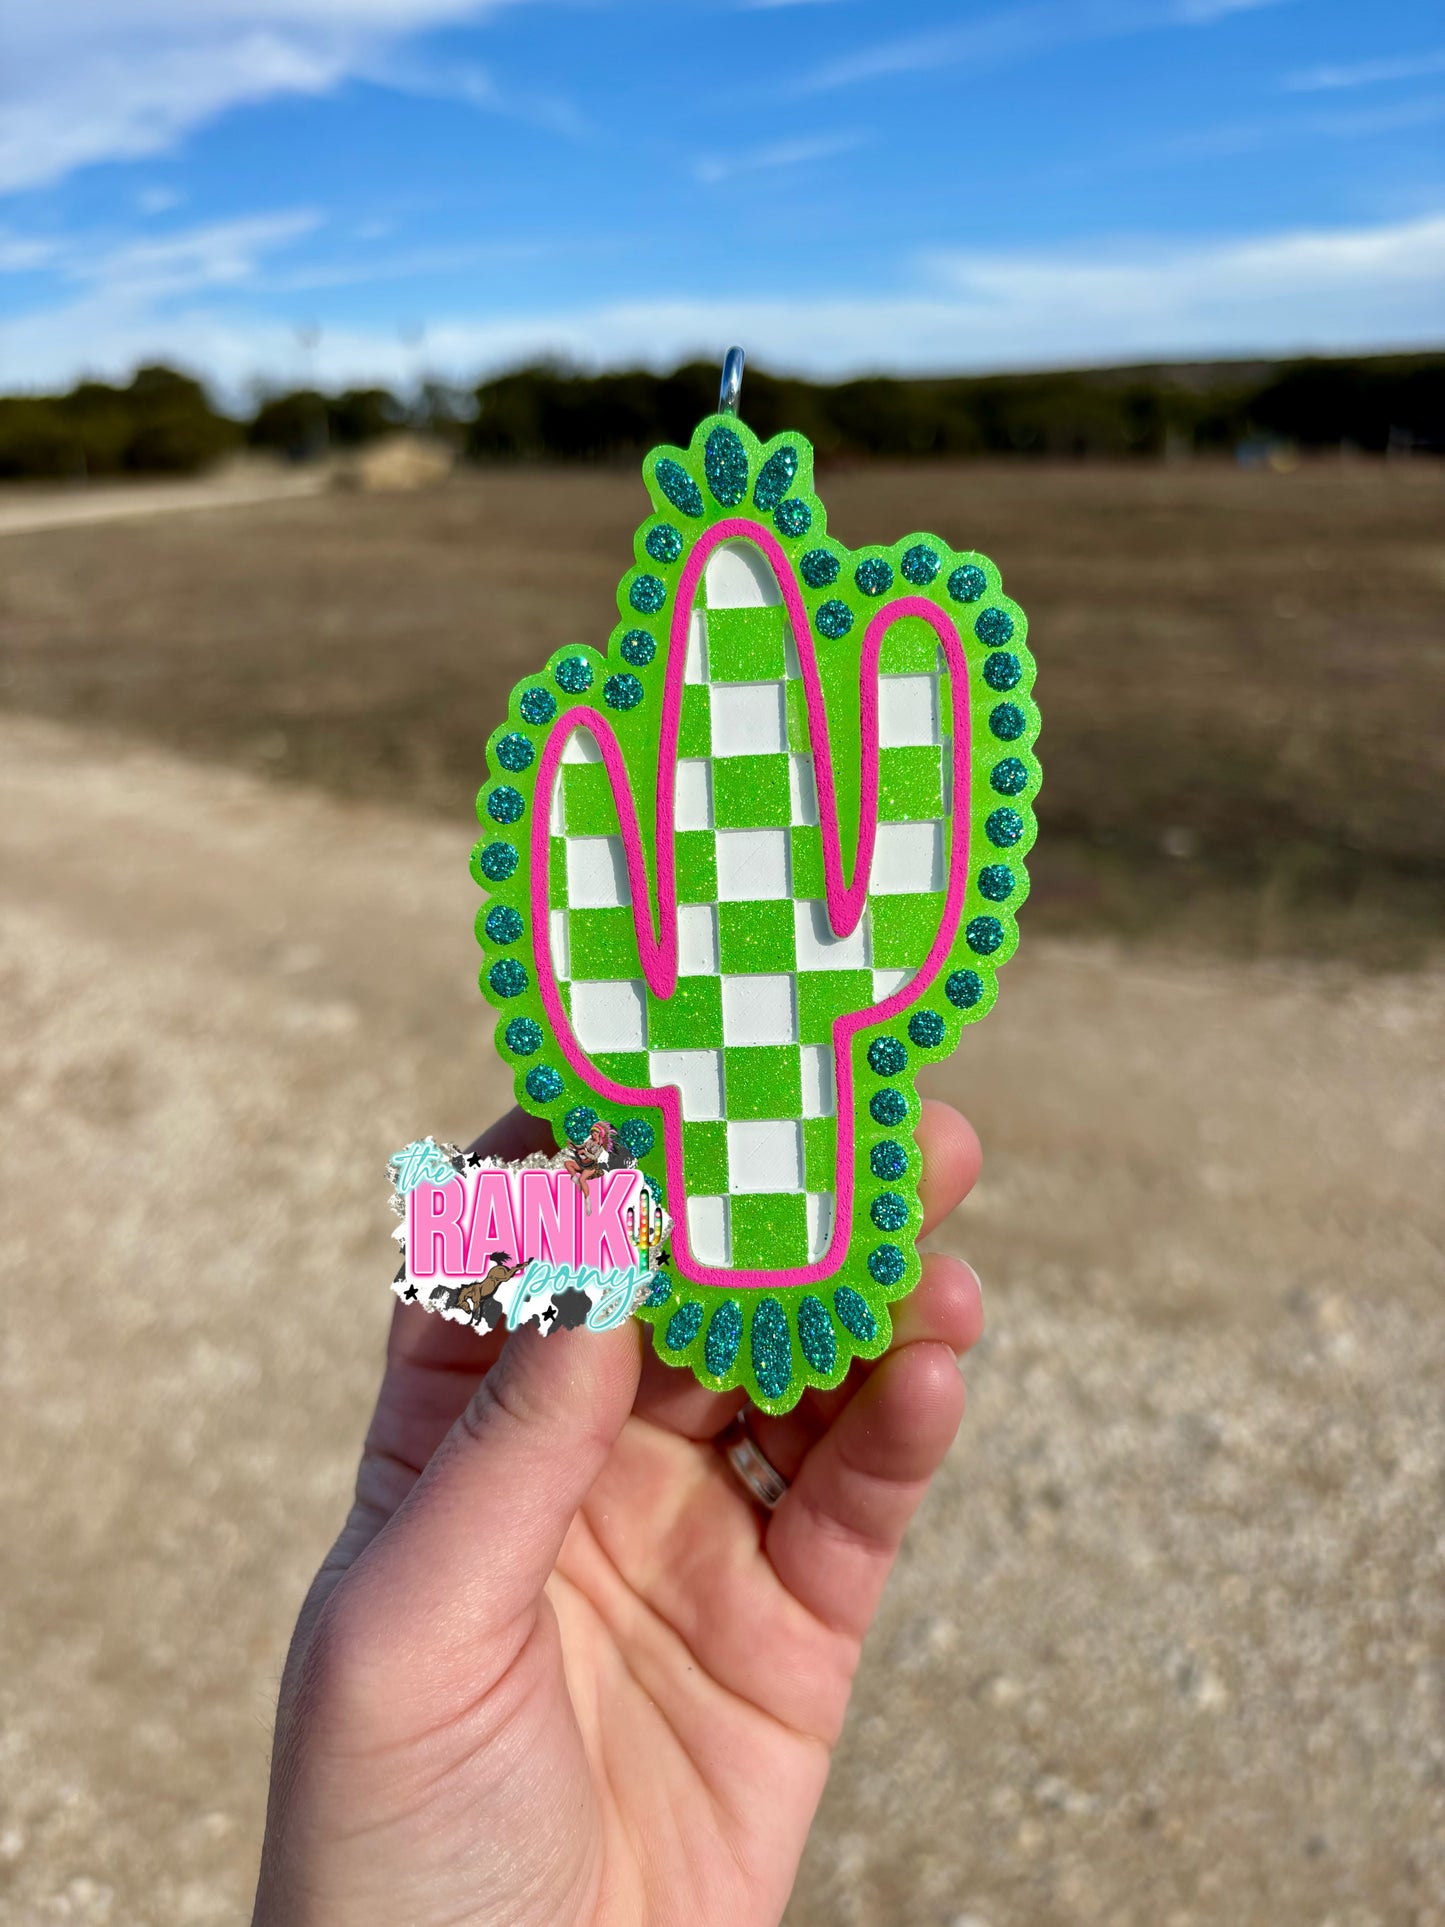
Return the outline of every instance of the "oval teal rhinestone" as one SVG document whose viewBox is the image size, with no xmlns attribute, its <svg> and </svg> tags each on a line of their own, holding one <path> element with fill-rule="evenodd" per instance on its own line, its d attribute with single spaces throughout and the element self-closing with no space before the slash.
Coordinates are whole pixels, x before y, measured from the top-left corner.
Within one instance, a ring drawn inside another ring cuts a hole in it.
<svg viewBox="0 0 1445 1927">
<path fill-rule="evenodd" d="M 877 1331 L 876 1319 L 866 1301 L 851 1287 L 842 1284 L 835 1290 L 833 1299 L 834 1309 L 840 1321 L 851 1335 L 863 1343 L 869 1343 L 875 1338 Z"/>
<path fill-rule="evenodd" d="M 656 482 L 669 502 L 680 512 L 696 519 L 704 514 L 705 506 L 701 492 L 691 475 L 674 460 L 666 457 L 657 462 L 654 473 Z"/>
<path fill-rule="evenodd" d="M 700 1301 L 692 1300 L 683 1303 L 673 1312 L 665 1331 L 664 1342 L 669 1349 L 676 1351 L 685 1350 L 695 1340 L 703 1320 L 703 1307 Z"/>
<path fill-rule="evenodd" d="M 798 1329 L 800 1346 L 809 1365 L 817 1372 L 824 1375 L 831 1373 L 835 1367 L 837 1354 L 836 1341 L 831 1319 L 825 1307 L 817 1298 L 810 1295 L 802 1300 L 798 1310 Z"/>
<path fill-rule="evenodd" d="M 740 1305 L 734 1300 L 727 1300 L 714 1311 L 705 1342 L 704 1361 L 707 1371 L 714 1376 L 722 1377 L 731 1369 L 739 1349 L 742 1332 L 742 1314 Z"/>
<path fill-rule="evenodd" d="M 798 458 L 796 449 L 790 445 L 785 445 L 773 453 L 762 466 L 753 489 L 753 502 L 763 513 L 772 513 L 787 493 L 797 472 Z"/>
<path fill-rule="evenodd" d="M 764 1297 L 754 1311 L 751 1330 L 751 1352 L 753 1369 L 759 1388 L 766 1397 L 774 1399 L 781 1397 L 791 1381 L 793 1367 L 790 1336 L 786 1314 L 776 1298 Z"/>
</svg>

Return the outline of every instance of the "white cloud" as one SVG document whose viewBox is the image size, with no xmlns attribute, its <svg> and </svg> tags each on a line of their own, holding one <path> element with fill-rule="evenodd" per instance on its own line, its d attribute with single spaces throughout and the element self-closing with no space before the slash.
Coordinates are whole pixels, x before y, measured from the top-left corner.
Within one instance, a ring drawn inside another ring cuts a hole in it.
<svg viewBox="0 0 1445 1927">
<path fill-rule="evenodd" d="M 324 93 L 355 73 L 383 79 L 392 49 L 403 36 L 495 10 L 509 0 L 66 0 L 34 0 L 8 10 L 5 31 L 7 65 L 25 76 L 25 93 L 0 107 L 0 195 L 53 182 L 79 167 L 103 161 L 130 160 L 167 151 L 198 126 L 231 108 L 279 95 Z"/>
<path fill-rule="evenodd" d="M 423 353 L 428 374 L 462 380 L 525 359 L 558 354 L 584 365 L 669 364 L 694 353 L 716 358 L 731 340 L 743 341 L 755 363 L 782 371 L 832 375 L 872 370 L 932 371 L 1072 365 L 1137 359 L 1419 346 L 1445 333 L 1445 213 L 1372 228 L 1295 231 L 1199 245 L 935 254 L 920 264 L 916 289 L 862 297 L 646 299 L 582 308 L 482 316 L 463 308 L 427 317 Z M 162 260 L 135 248 L 116 252 L 68 305 L 0 322 L 0 359 L 15 383 L 63 387 L 84 371 L 122 376 L 140 360 L 164 358 L 192 367 L 237 395 L 256 377 L 291 383 L 300 378 L 295 328 L 225 298 L 236 262 L 282 252 L 311 216 L 299 211 L 199 233 Z M 414 380 L 421 352 L 392 333 L 331 325 L 323 313 L 311 364 L 325 383 Z M 203 299 L 156 301 L 144 289 L 162 280 L 174 291 L 189 271 Z"/>
<path fill-rule="evenodd" d="M 1378 59 L 1347 65 L 1322 65 L 1287 75 L 1283 84 L 1287 91 L 1304 92 L 1345 90 L 1365 86 L 1430 77 L 1445 72 L 1445 48 L 1417 55 L 1391 59 Z"/>
<path fill-rule="evenodd" d="M 694 171 L 697 180 L 706 185 L 718 184 L 739 174 L 799 166 L 836 156 L 864 145 L 869 138 L 865 133 L 802 138 L 760 146 L 731 155 L 708 157 L 699 161 Z"/>
</svg>

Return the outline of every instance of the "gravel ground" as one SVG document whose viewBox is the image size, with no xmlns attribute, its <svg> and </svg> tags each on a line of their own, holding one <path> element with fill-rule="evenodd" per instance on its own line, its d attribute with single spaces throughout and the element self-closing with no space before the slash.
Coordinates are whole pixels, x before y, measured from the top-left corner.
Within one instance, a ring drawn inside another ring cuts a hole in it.
<svg viewBox="0 0 1445 1927">
<path fill-rule="evenodd" d="M 970 1364 L 971 1412 L 891 1586 L 789 1917 L 792 1927 L 1042 1927 L 1066 1923 L 1432 1927 L 1445 1921 L 1445 1588 L 1441 1584 L 1445 1207 L 1439 1187 L 1445 972 L 1395 975 L 1027 938 L 996 1012 L 934 1084 L 980 1125 L 988 1162 L 981 1188 L 941 1235 L 983 1274 L 991 1332 Z M 0 720 L 0 1072 L 9 1214 L 0 1375 L 0 1920 L 167 1926 L 234 1919 L 249 1906 L 278 1664 L 304 1583 L 342 1515 L 389 1311 L 385 1155 L 415 1134 L 466 1135 L 505 1099 L 474 980 L 467 827 L 286 789 L 54 722 Z"/>
</svg>

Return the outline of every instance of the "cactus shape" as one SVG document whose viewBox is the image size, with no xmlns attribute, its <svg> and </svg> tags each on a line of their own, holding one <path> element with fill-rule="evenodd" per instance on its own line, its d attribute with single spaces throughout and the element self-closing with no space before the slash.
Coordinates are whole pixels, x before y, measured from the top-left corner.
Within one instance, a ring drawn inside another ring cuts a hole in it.
<svg viewBox="0 0 1445 1927">
<path fill-rule="evenodd" d="M 836 1386 L 854 1356 L 876 1357 L 892 1335 L 888 1306 L 918 1281 L 917 1071 L 944 1058 L 994 1000 L 997 969 L 1014 951 L 1039 777 L 1026 622 L 989 560 L 921 534 L 853 552 L 828 536 L 807 440 L 788 432 L 763 445 L 734 417 L 703 421 L 687 449 L 654 449 L 642 468 L 653 511 L 639 529 L 608 647 L 569 646 L 515 688 L 490 748 L 472 873 L 489 895 L 477 916 L 482 990 L 497 1010 L 496 1046 L 514 1068 L 518 1101 L 576 1142 L 605 1118 L 667 1204 L 673 1220 L 670 1265 L 639 1309 L 660 1354 L 717 1390 L 741 1385 L 760 1408 L 786 1412 L 806 1388 Z"/>
</svg>

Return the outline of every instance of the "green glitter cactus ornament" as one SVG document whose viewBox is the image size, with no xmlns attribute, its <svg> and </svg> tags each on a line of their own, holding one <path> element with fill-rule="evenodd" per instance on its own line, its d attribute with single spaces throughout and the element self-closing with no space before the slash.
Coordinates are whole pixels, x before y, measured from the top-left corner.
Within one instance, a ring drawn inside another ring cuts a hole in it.
<svg viewBox="0 0 1445 1927">
<path fill-rule="evenodd" d="M 660 447 L 642 465 L 652 512 L 638 529 L 608 648 L 568 647 L 516 688 L 491 744 L 472 871 L 488 897 L 477 917 L 482 989 L 498 1012 L 497 1049 L 513 1065 L 518 1101 L 576 1142 L 602 1117 L 663 1194 L 674 1222 L 669 1266 L 640 1307 L 660 1355 L 716 1390 L 739 1386 L 764 1410 L 786 1412 L 806 1388 L 836 1386 L 854 1356 L 876 1357 L 891 1338 L 889 1306 L 918 1282 L 917 1071 L 943 1060 L 994 1000 L 997 970 L 1015 948 L 1039 781 L 1026 621 L 990 562 L 926 534 L 852 552 L 828 535 L 808 441 L 792 432 L 762 444 L 733 415 L 703 421 L 687 449 Z"/>
</svg>

